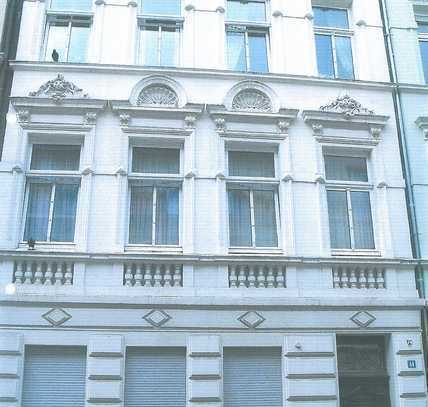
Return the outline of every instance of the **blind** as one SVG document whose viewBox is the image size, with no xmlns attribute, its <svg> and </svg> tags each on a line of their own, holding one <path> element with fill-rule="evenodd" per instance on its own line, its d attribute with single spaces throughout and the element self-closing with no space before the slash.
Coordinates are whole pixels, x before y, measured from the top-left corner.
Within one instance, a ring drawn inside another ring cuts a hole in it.
<svg viewBox="0 0 428 407">
<path fill-rule="evenodd" d="M 126 354 L 125 385 L 125 407 L 186 407 L 186 353 L 185 348 L 166 348 L 128 347 Z"/>
<path fill-rule="evenodd" d="M 86 348 L 80 347 L 26 346 L 25 354 L 24 377 L 23 384 L 22 407 L 85 407 Z"/>
<path fill-rule="evenodd" d="M 281 348 L 232 348 L 224 348 L 223 370 L 224 378 L 224 407 L 282 407 L 283 403 L 282 396 L 282 383 L 281 352 Z"/>
</svg>

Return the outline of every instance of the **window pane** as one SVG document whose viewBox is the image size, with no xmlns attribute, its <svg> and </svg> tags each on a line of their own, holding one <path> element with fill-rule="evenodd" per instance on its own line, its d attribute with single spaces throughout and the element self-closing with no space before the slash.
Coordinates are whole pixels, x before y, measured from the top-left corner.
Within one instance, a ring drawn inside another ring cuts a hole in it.
<svg viewBox="0 0 428 407">
<path fill-rule="evenodd" d="M 157 198 L 156 221 L 156 244 L 173 245 L 177 245 L 179 242 L 179 192 L 178 188 L 157 188 Z"/>
<path fill-rule="evenodd" d="M 427 34 L 428 32 L 428 22 L 419 22 L 417 23 L 418 29 L 418 33 L 423 34 Z"/>
<path fill-rule="evenodd" d="M 32 183 L 29 187 L 29 196 L 27 210 L 25 231 L 24 236 L 24 240 L 33 239 L 37 241 L 47 241 L 47 234 L 51 193 L 52 184 L 40 184 Z"/>
<path fill-rule="evenodd" d="M 46 61 L 54 61 L 52 54 L 54 50 L 58 53 L 58 62 L 66 62 L 67 55 L 68 33 L 68 23 L 64 22 L 51 22 L 49 25 L 48 39 L 47 42 L 45 58 Z"/>
<path fill-rule="evenodd" d="M 252 246 L 251 227 L 250 202 L 250 192 L 247 190 L 229 190 L 228 197 L 229 195 L 229 222 L 230 244 L 232 246 Z"/>
<path fill-rule="evenodd" d="M 249 70 L 255 72 L 268 72 L 267 49 L 266 34 L 257 34 L 253 33 L 248 35 L 249 47 L 249 55 L 250 63 Z"/>
<path fill-rule="evenodd" d="M 351 198 L 353 221 L 355 249 L 375 249 L 371 209 L 369 192 L 357 192 L 353 191 L 351 194 Z"/>
<path fill-rule="evenodd" d="M 251 2 L 236 0 L 229 0 L 227 3 L 227 14 L 226 16 L 227 20 L 242 21 L 266 21 L 266 7 L 264 2 Z"/>
<path fill-rule="evenodd" d="M 161 57 L 160 64 L 163 66 L 174 66 L 178 65 L 178 57 L 177 59 L 179 48 L 179 33 L 176 28 L 166 27 L 162 27 L 161 40 Z"/>
<path fill-rule="evenodd" d="M 237 151 L 229 151 L 228 155 L 229 175 L 234 176 L 259 177 L 275 177 L 274 160 L 274 153 L 239 152 Z"/>
<path fill-rule="evenodd" d="M 132 171 L 140 173 L 155 173 L 178 174 L 180 170 L 180 150 L 176 149 L 158 148 L 149 148 L 135 147 L 133 150 Z"/>
<path fill-rule="evenodd" d="M 129 243 L 134 244 L 152 244 L 152 234 L 153 212 L 153 187 L 144 187 L 132 186 L 131 191 L 130 218 L 129 231 Z"/>
<path fill-rule="evenodd" d="M 333 53 L 331 36 L 327 35 L 320 35 L 315 35 L 316 47 L 317 61 L 318 71 L 319 75 L 327 77 L 334 77 L 334 70 Z"/>
<path fill-rule="evenodd" d="M 329 156 L 325 156 L 325 164 L 326 178 L 330 180 L 355 181 L 368 182 L 366 159 L 358 157 L 349 157 Z"/>
<path fill-rule="evenodd" d="M 275 195 L 273 191 L 253 191 L 254 206 L 255 226 L 255 231 L 256 247 L 277 247 L 278 243 L 277 238 L 277 231 L 275 207 Z"/>
<path fill-rule="evenodd" d="M 52 0 L 51 3 L 50 8 L 53 10 L 57 10 L 78 11 L 90 11 L 92 10 L 92 6 L 93 0 Z"/>
<path fill-rule="evenodd" d="M 428 41 L 421 41 L 419 42 L 420 48 L 421 56 L 424 74 L 425 82 L 428 83 Z"/>
<path fill-rule="evenodd" d="M 348 79 L 354 79 L 353 59 L 352 55 L 352 51 L 351 38 L 347 37 L 339 36 L 335 37 L 336 50 L 337 70 L 337 74 L 339 78 Z"/>
<path fill-rule="evenodd" d="M 65 185 L 57 184 L 55 190 L 55 197 L 53 215 L 51 235 L 51 241 L 67 242 L 71 242 L 74 240 L 75 226 L 76 213 L 78 192 L 79 186 L 75 184 L 69 184 Z"/>
<path fill-rule="evenodd" d="M 81 147 L 78 145 L 52 145 L 34 144 L 32 151 L 32 156 L 30 168 L 33 170 L 57 170 L 76 171 L 79 169 L 80 155 L 80 151 Z"/>
<path fill-rule="evenodd" d="M 146 65 L 159 65 L 159 53 L 158 55 L 159 47 L 158 41 L 159 37 L 159 28 L 157 27 L 147 26 L 142 31 L 142 35 L 141 46 L 143 59 L 142 63 Z"/>
<path fill-rule="evenodd" d="M 241 32 L 227 32 L 227 39 L 228 65 L 229 69 L 239 71 L 246 71 L 246 65 L 245 42 L 245 34 Z"/>
<path fill-rule="evenodd" d="M 85 24 L 73 24 L 72 27 L 68 58 L 68 62 L 84 63 L 88 59 L 86 58 L 87 54 L 88 44 L 90 29 L 89 25 Z"/>
<path fill-rule="evenodd" d="M 342 191 L 327 191 L 328 208 L 330 231 L 331 247 L 335 249 L 347 249 L 351 248 L 350 233 L 349 226 L 348 209 L 346 192 Z"/>
<path fill-rule="evenodd" d="M 180 0 L 142 0 L 142 10 L 143 14 L 166 15 L 172 15 L 177 16 L 181 15 L 181 4 Z"/>
<path fill-rule="evenodd" d="M 325 27 L 342 28 L 347 29 L 349 28 L 348 15 L 347 10 L 339 9 L 325 8 L 317 7 L 313 7 L 314 18 L 314 22 L 315 26 L 321 27 Z"/>
</svg>

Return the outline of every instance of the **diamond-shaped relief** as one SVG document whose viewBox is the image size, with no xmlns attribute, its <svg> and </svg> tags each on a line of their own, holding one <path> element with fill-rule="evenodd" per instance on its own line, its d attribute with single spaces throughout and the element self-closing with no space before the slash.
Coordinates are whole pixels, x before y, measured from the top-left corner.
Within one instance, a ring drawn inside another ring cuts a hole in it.
<svg viewBox="0 0 428 407">
<path fill-rule="evenodd" d="M 360 311 L 352 316 L 350 319 L 357 325 L 361 327 L 367 327 L 377 319 L 374 316 L 368 312 L 364 311 Z"/>
<path fill-rule="evenodd" d="M 160 327 L 170 320 L 172 317 L 164 311 L 162 310 L 153 310 L 143 316 L 143 319 L 153 326 L 158 327 Z"/>
<path fill-rule="evenodd" d="M 62 309 L 58 308 L 54 308 L 42 315 L 42 317 L 52 325 L 55 326 L 59 326 L 66 322 L 67 321 L 73 317 L 68 313 Z"/>
<path fill-rule="evenodd" d="M 250 328 L 255 328 L 260 325 L 266 320 L 262 315 L 257 312 L 253 311 L 248 311 L 239 317 L 238 319 L 241 323 Z"/>
</svg>

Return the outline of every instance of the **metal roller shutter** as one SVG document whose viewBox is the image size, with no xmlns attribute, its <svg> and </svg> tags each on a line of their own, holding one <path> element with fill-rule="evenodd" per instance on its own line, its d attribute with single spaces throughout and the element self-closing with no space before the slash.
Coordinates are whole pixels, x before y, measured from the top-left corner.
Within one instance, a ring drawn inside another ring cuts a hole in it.
<svg viewBox="0 0 428 407">
<path fill-rule="evenodd" d="M 86 349 L 82 347 L 27 346 L 25 352 L 24 377 L 23 384 L 22 407 L 85 407 L 86 360 Z"/>
<path fill-rule="evenodd" d="M 253 347 L 251 348 L 224 348 L 223 370 L 224 380 L 224 407 L 260 407 L 264 406 L 269 407 L 283 407 L 282 392 L 281 348 L 269 348 Z"/>
<path fill-rule="evenodd" d="M 128 347 L 126 354 L 125 385 L 125 407 L 186 407 L 186 352 L 185 348 L 168 348 Z"/>
</svg>

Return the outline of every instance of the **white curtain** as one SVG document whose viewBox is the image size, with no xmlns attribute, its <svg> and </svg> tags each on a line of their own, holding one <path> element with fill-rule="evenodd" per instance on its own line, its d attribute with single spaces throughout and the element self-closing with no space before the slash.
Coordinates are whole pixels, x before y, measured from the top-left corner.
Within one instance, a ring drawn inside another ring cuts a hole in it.
<svg viewBox="0 0 428 407">
<path fill-rule="evenodd" d="M 331 247 L 335 249 L 348 249 L 351 247 L 348 212 L 347 197 L 345 191 L 327 191 L 328 208 L 330 231 Z"/>
<path fill-rule="evenodd" d="M 167 187 L 157 188 L 156 209 L 156 244 L 163 245 L 177 245 L 179 241 L 179 192 L 178 188 Z"/>
<path fill-rule="evenodd" d="M 129 243 L 134 244 L 151 244 L 152 242 L 153 203 L 153 187 L 131 186 L 131 193 L 130 217 L 129 230 Z"/>
<path fill-rule="evenodd" d="M 228 151 L 229 175 L 234 176 L 257 177 L 275 177 L 274 160 L 274 154 L 272 153 L 243 152 L 237 151 Z"/>
<path fill-rule="evenodd" d="M 180 171 L 180 149 L 156 148 L 147 148 L 135 147 L 133 150 L 132 171 L 139 173 L 149 173 L 172 174 L 178 174 Z"/>
<path fill-rule="evenodd" d="M 60 170 L 75 171 L 79 169 L 80 153 L 80 145 L 49 145 L 37 144 L 33 145 L 31 165 L 31 169 L 38 170 Z"/>
<path fill-rule="evenodd" d="M 326 178 L 329 180 L 355 181 L 368 182 L 367 174 L 367 170 L 366 159 L 362 157 L 348 157 L 332 156 L 326 155 L 324 158 L 325 164 Z"/>
<path fill-rule="evenodd" d="M 275 195 L 273 191 L 253 191 L 255 225 L 255 238 L 257 247 L 277 247 L 278 243 L 277 238 L 277 230 L 275 208 Z"/>
<path fill-rule="evenodd" d="M 351 199 L 353 219 L 355 249 L 375 249 L 373 230 L 372 218 L 370 200 L 369 192 L 355 192 L 351 192 Z"/>
<path fill-rule="evenodd" d="M 55 188 L 55 197 L 50 241 L 69 242 L 74 241 L 76 215 L 77 201 L 79 185 L 75 184 L 57 184 Z"/>
<path fill-rule="evenodd" d="M 250 209 L 250 192 L 247 190 L 240 190 L 229 190 L 228 194 L 229 198 L 229 223 L 230 245 L 233 246 L 252 246 L 251 220 Z"/>
<path fill-rule="evenodd" d="M 33 239 L 37 241 L 47 241 L 47 233 L 49 214 L 49 210 L 52 186 L 51 184 L 37 183 L 31 183 L 29 186 L 29 193 L 25 227 L 24 240 Z"/>
</svg>

